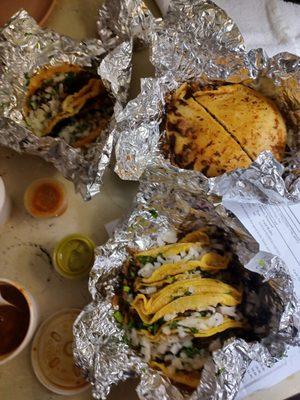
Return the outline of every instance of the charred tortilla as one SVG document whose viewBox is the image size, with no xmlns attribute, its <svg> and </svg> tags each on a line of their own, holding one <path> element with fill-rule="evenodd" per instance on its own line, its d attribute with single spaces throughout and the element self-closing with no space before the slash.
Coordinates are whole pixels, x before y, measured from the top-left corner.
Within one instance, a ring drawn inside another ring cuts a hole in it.
<svg viewBox="0 0 300 400">
<path fill-rule="evenodd" d="M 168 109 L 166 125 L 166 131 L 170 152 L 172 162 L 182 168 L 198 170 L 209 176 L 216 176 L 239 167 L 246 167 L 250 164 L 251 160 L 239 145 L 213 117 L 199 104 L 192 97 L 188 97 L 189 88 L 187 84 L 183 84 L 174 94 Z"/>
<path fill-rule="evenodd" d="M 281 160 L 284 152 L 286 141 L 286 127 L 282 116 L 275 103 L 254 90 L 241 84 L 221 86 L 213 90 L 197 91 L 193 95 L 196 101 L 208 110 L 218 122 L 226 128 L 249 156 L 251 159 L 255 159 L 263 150 L 270 150 L 279 161 Z"/>
<path fill-rule="evenodd" d="M 279 161 L 283 157 L 286 141 L 286 127 L 283 119 L 278 109 L 274 103 L 257 92 L 240 84 L 235 84 L 200 90 L 197 86 L 184 83 L 175 92 L 171 94 L 167 102 L 166 129 L 167 150 L 172 163 L 182 168 L 191 169 L 203 172 L 207 177 L 213 177 L 238 168 L 246 168 L 263 150 L 270 150 Z"/>
</svg>

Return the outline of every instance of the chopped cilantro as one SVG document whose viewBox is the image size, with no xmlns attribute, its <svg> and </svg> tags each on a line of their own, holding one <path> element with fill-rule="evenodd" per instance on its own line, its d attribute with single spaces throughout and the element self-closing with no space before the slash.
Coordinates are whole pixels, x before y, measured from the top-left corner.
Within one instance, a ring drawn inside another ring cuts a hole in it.
<svg viewBox="0 0 300 400">
<path fill-rule="evenodd" d="M 156 334 L 159 328 L 159 324 L 157 322 L 153 324 L 148 327 L 148 331 L 154 335 Z"/>
<path fill-rule="evenodd" d="M 190 358 L 194 358 L 197 355 L 204 355 L 202 354 L 206 351 L 205 350 L 200 348 L 194 347 L 185 347 L 181 350 Z"/>
<path fill-rule="evenodd" d="M 170 297 L 172 298 L 170 299 L 175 300 L 183 296 L 188 296 L 193 295 L 191 294 L 193 293 L 188 290 L 187 290 L 182 294 L 178 295 L 174 295 Z"/>
<path fill-rule="evenodd" d="M 136 274 L 135 273 L 131 268 L 129 272 L 131 277 L 134 278 L 135 278 Z"/>
<path fill-rule="evenodd" d="M 204 317 L 208 315 L 209 313 L 209 311 L 201 311 L 198 313 L 202 316 L 200 317 Z"/>
<path fill-rule="evenodd" d="M 30 99 L 29 104 L 30 108 L 34 110 L 36 109 L 37 105 L 37 103 L 35 101 L 31 100 Z"/>
<path fill-rule="evenodd" d="M 122 323 L 123 321 L 123 317 L 120 311 L 115 311 L 113 314 L 114 319 L 119 323 Z"/>
<path fill-rule="evenodd" d="M 158 212 L 154 209 L 153 209 L 149 210 L 149 211 L 152 216 L 152 217 L 156 219 L 158 216 Z"/>
<path fill-rule="evenodd" d="M 194 358 L 195 354 L 194 349 L 193 347 L 185 347 L 181 350 L 190 358 Z"/>
<path fill-rule="evenodd" d="M 178 322 L 177 321 L 173 321 L 168 325 L 170 329 L 176 329 L 178 326 Z"/>
<path fill-rule="evenodd" d="M 131 289 L 130 288 L 129 286 L 125 285 L 123 287 L 123 291 L 127 293 L 129 293 Z"/>
<path fill-rule="evenodd" d="M 174 276 L 170 276 L 172 277 L 168 277 L 166 280 L 167 283 L 174 283 L 176 281 L 176 277 Z"/>
<path fill-rule="evenodd" d="M 190 333 L 194 334 L 198 333 L 198 329 L 193 327 L 186 327 L 186 329 L 188 329 Z"/>
<path fill-rule="evenodd" d="M 146 329 L 147 330 L 153 335 L 155 335 L 164 321 L 163 317 L 162 319 L 161 317 L 159 320 L 154 323 L 150 325 L 146 324 L 144 324 L 144 326 Z"/>
<path fill-rule="evenodd" d="M 136 257 L 139 262 L 143 265 L 148 264 L 146 263 L 151 263 L 153 264 L 156 260 L 157 258 L 156 257 L 148 256 L 138 256 Z"/>
</svg>

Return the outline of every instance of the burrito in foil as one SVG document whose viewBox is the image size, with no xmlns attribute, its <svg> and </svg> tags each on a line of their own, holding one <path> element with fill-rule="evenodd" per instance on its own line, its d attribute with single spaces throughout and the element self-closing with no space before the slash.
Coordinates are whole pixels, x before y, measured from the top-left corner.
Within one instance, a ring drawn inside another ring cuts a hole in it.
<svg viewBox="0 0 300 400">
<path fill-rule="evenodd" d="M 249 299 L 244 293 L 244 282 L 242 278 L 241 266 L 220 233 L 220 229 L 206 226 L 188 233 L 181 232 L 178 242 L 142 251 L 128 249 L 130 256 L 123 265 L 122 276 L 119 290 L 112 302 L 120 308 L 113 315 L 125 330 L 128 342 L 152 368 L 160 371 L 182 390 L 192 391 L 198 387 L 201 377 L 201 369 L 215 351 L 221 349 L 225 341 L 232 337 L 240 337 L 247 338 L 255 336 L 245 312 Z"/>
<path fill-rule="evenodd" d="M 69 145 L 79 148 L 85 148 L 95 141 L 108 126 L 111 117 L 113 113 L 113 101 L 104 86 L 99 76 L 90 68 L 86 68 L 76 65 L 64 63 L 64 64 L 45 66 L 32 76 L 28 78 L 28 86 L 23 108 L 23 113 L 27 124 L 30 130 L 36 135 L 40 137 L 48 135 L 64 139 Z"/>
</svg>

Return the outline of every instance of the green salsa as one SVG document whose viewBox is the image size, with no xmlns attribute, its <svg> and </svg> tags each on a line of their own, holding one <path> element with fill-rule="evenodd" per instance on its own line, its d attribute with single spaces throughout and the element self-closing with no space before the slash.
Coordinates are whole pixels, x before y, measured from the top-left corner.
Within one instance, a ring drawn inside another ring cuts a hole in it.
<svg viewBox="0 0 300 400">
<path fill-rule="evenodd" d="M 54 264 L 58 272 L 62 275 L 69 278 L 73 278 L 85 276 L 90 270 L 93 264 L 94 260 L 94 243 L 88 238 L 82 235 L 70 235 L 58 243 L 54 252 Z"/>
</svg>

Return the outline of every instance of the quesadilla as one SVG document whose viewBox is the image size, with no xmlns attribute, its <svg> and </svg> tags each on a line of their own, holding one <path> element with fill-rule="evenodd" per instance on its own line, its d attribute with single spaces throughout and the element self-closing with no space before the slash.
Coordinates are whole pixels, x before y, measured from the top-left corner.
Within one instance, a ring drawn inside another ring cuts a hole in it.
<svg viewBox="0 0 300 400">
<path fill-rule="evenodd" d="M 282 159 L 286 143 L 286 127 L 282 116 L 274 102 L 252 89 L 240 84 L 236 84 L 200 89 L 199 85 L 184 83 L 168 97 L 166 109 L 166 142 L 164 149 L 172 163 L 182 168 L 200 171 L 208 177 L 214 177 L 238 168 L 247 168 L 263 150 L 270 150 L 279 161 Z"/>
</svg>

